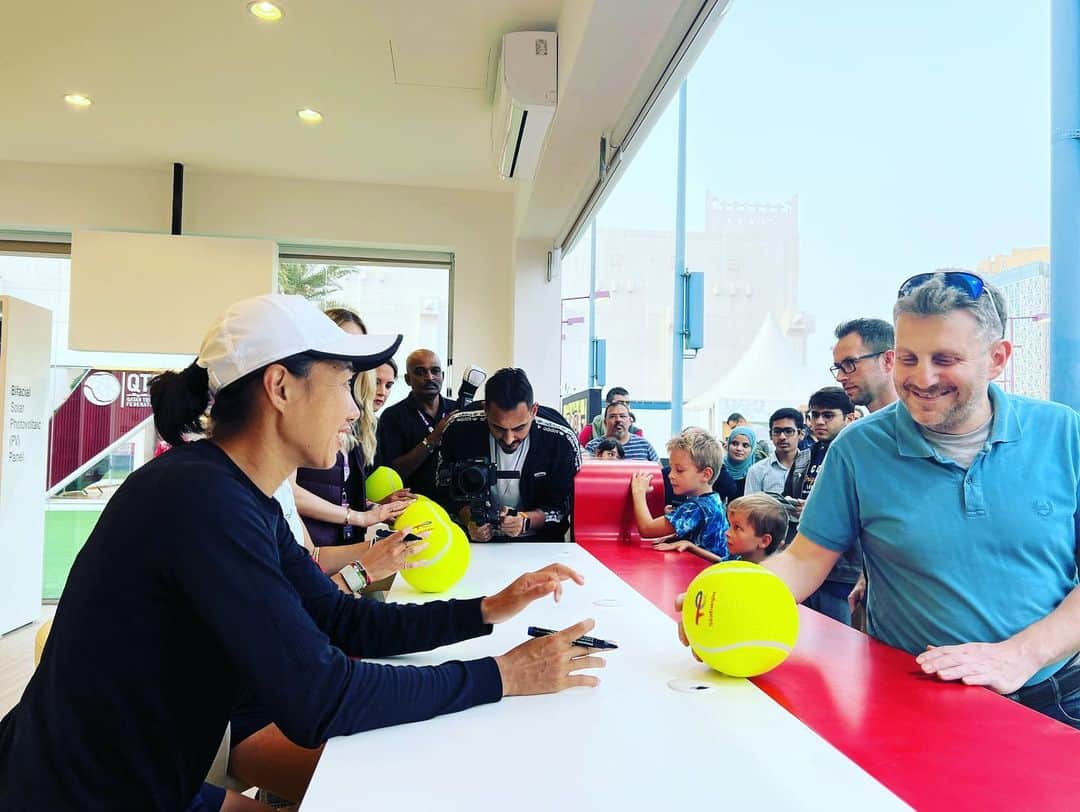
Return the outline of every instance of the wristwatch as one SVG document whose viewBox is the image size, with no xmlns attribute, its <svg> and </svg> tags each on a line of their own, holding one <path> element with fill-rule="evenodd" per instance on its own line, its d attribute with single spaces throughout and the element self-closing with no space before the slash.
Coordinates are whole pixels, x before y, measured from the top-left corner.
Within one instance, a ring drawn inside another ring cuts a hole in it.
<svg viewBox="0 0 1080 812">
<path fill-rule="evenodd" d="M 529 516 L 527 514 L 523 514 L 522 535 L 528 534 L 530 530 L 530 526 L 531 524 Z"/>
<path fill-rule="evenodd" d="M 353 561 L 341 569 L 339 573 L 345 581 L 350 590 L 355 594 L 360 592 L 369 584 L 371 580 L 362 564 L 358 561 Z"/>
</svg>

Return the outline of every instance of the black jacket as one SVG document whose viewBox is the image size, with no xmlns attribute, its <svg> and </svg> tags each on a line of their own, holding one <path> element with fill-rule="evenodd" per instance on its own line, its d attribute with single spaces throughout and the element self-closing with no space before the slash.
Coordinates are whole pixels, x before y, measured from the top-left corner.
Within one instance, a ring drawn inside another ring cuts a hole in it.
<svg viewBox="0 0 1080 812">
<path fill-rule="evenodd" d="M 581 447 L 575 434 L 558 411 L 540 405 L 529 435 L 529 449 L 522 466 L 520 485 L 521 505 L 528 510 L 544 510 L 546 522 L 526 539 L 537 541 L 562 541 L 569 526 L 572 507 L 573 480 L 581 464 Z M 490 434 L 483 409 L 483 401 L 479 401 L 467 410 L 456 413 L 449 421 L 442 440 L 439 457 L 439 469 L 455 462 L 472 459 L 490 460 Z M 450 497 L 448 488 L 439 487 L 439 501 L 455 518 L 466 503 Z"/>
</svg>

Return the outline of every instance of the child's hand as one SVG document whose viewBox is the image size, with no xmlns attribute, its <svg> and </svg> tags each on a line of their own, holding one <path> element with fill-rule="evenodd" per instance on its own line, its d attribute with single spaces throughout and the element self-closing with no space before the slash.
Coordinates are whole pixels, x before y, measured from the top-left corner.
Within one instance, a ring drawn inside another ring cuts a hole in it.
<svg viewBox="0 0 1080 812">
<path fill-rule="evenodd" d="M 638 497 L 645 496 L 651 489 L 651 482 L 653 474 L 649 472 L 639 472 L 634 474 L 631 480 L 631 492 L 634 497 Z"/>
<path fill-rule="evenodd" d="M 684 540 L 661 540 L 653 543 L 653 549 L 659 551 L 666 551 L 685 552 L 691 547 L 691 542 Z"/>
</svg>

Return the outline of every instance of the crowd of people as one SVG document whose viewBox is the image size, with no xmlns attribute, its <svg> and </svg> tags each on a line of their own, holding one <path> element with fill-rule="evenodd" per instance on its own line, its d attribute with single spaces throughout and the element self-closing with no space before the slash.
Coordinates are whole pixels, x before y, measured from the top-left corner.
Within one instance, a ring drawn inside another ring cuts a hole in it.
<svg viewBox="0 0 1080 812">
<path fill-rule="evenodd" d="M 360 315 L 338 307 L 324 314 L 301 297 L 265 296 L 239 302 L 212 325 L 192 366 L 154 379 L 151 390 L 156 427 L 171 449 L 134 473 L 113 497 L 72 569 L 40 666 L 17 707 L 0 724 L 0 808 L 148 808 L 201 810 L 266 808 L 239 793 L 205 781 L 216 753 L 224 753 L 235 787 L 258 785 L 290 804 L 300 801 L 327 738 L 452 712 L 505 697 L 596 685 L 601 658 L 572 642 L 591 628 L 590 620 L 492 657 L 425 668 L 379 666 L 361 659 L 429 649 L 483 634 L 581 576 L 562 564 L 523 574 L 495 595 L 407 606 L 381 601 L 389 581 L 427 543 L 422 532 L 387 527 L 421 494 L 442 504 L 475 542 L 564 540 L 571 531 L 574 480 L 586 456 L 662 463 L 627 476 L 626 488 L 638 529 L 659 551 L 692 554 L 716 562 L 737 558 L 771 568 L 806 605 L 914 655 L 925 673 L 984 686 L 1080 729 L 1080 593 L 1076 592 L 1080 529 L 1080 415 L 1065 406 L 1007 395 L 993 384 L 1010 357 L 1002 295 L 974 274 L 951 270 L 912 277 L 899 290 L 892 323 L 864 317 L 837 326 L 831 371 L 838 382 L 768 416 L 768 440 L 740 414 L 730 415 L 719 436 L 693 426 L 667 441 L 664 461 L 636 423 L 626 388 L 608 390 L 602 414 L 576 433 L 557 410 L 537 402 L 525 370 L 501 368 L 487 380 L 483 400 L 464 405 L 445 396 L 443 364 L 432 349 L 413 349 L 403 363 L 407 397 L 383 409 L 399 375 L 394 359 L 402 338 L 369 335 Z M 364 483 L 375 467 L 394 469 L 404 486 L 372 502 Z M 663 487 L 665 509 L 653 516 L 647 496 Z"/>
</svg>

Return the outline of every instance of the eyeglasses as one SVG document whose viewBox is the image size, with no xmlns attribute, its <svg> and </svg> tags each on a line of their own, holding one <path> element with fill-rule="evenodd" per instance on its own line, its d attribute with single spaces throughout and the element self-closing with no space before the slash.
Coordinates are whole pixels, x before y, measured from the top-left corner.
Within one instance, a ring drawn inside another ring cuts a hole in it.
<svg viewBox="0 0 1080 812">
<path fill-rule="evenodd" d="M 901 299 L 912 294 L 915 289 L 937 276 L 941 277 L 944 284 L 963 293 L 973 302 L 979 299 L 987 289 L 985 280 L 973 273 L 961 271 L 946 271 L 917 274 L 904 281 L 898 290 L 897 298 Z M 990 296 L 990 300 L 1002 328 L 1002 334 L 1004 334 L 1004 318 L 994 297 Z"/>
<path fill-rule="evenodd" d="M 773 428 L 770 432 L 772 436 L 779 436 L 792 437 L 796 435 L 798 430 L 793 427 L 783 427 L 781 428 Z"/>
<path fill-rule="evenodd" d="M 856 368 L 857 362 L 882 355 L 885 351 L 870 353 L 855 357 L 845 359 L 829 367 L 829 370 L 834 377 L 838 379 L 841 372 L 849 375 L 855 372 Z"/>
</svg>

